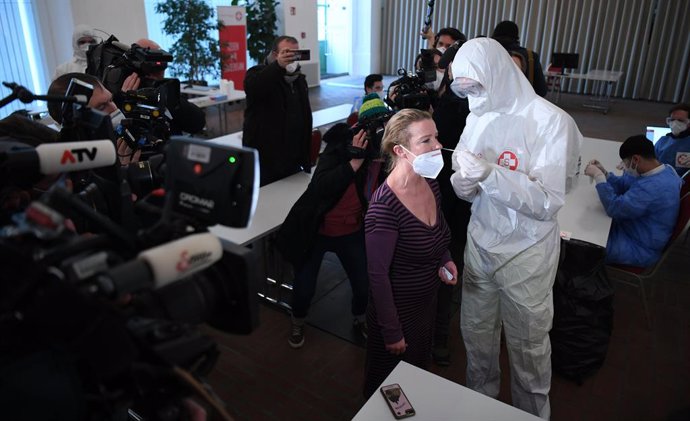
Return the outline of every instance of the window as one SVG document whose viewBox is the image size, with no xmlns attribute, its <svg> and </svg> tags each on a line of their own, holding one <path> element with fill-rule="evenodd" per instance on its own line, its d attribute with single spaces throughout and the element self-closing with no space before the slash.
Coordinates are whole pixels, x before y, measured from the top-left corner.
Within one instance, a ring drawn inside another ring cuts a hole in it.
<svg viewBox="0 0 690 421">
<path fill-rule="evenodd" d="M 0 82 L 13 82 L 25 87 L 35 94 L 44 94 L 47 90 L 48 84 L 44 69 L 42 56 L 36 53 L 41 50 L 35 20 L 34 6 L 32 0 L 9 0 L 0 3 Z M 33 102 L 28 105 L 16 100 L 0 109 L 0 118 L 3 118 L 17 110 L 24 109 L 35 109 L 46 106 L 43 102 Z M 11 90 L 3 86 L 0 89 L 0 97 L 5 97 L 11 94 Z"/>
</svg>

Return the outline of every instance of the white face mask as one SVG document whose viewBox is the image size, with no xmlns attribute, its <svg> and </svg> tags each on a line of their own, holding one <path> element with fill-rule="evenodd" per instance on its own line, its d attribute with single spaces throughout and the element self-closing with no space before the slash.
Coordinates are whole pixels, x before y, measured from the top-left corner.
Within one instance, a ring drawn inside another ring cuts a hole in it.
<svg viewBox="0 0 690 421">
<path fill-rule="evenodd" d="M 440 149 L 431 151 L 418 155 L 414 154 L 402 145 L 400 145 L 402 148 L 415 157 L 415 158 L 411 164 L 414 172 L 421 176 L 426 178 L 435 179 L 443 168 L 444 164 L 443 158 Z"/>
<path fill-rule="evenodd" d="M 445 53 L 446 49 L 445 47 L 437 47 L 437 49 L 441 54 L 442 56 Z"/>
<path fill-rule="evenodd" d="M 674 135 L 676 136 L 687 129 L 688 128 L 688 124 L 684 122 L 676 120 L 672 120 L 669 124 L 669 127 Z"/>
<path fill-rule="evenodd" d="M 294 73 L 300 69 L 300 67 L 298 63 L 296 62 L 292 62 L 288 64 L 287 64 L 285 68 L 286 72 L 289 73 Z"/>
<path fill-rule="evenodd" d="M 113 128 L 117 128 L 125 117 L 123 113 L 118 109 L 117 109 L 109 114 L 109 116 L 110 116 Z"/>
<path fill-rule="evenodd" d="M 630 166 L 624 161 L 622 161 L 616 168 L 620 170 L 623 170 L 624 173 L 633 177 L 637 177 L 641 174 L 637 171 L 637 166 L 636 164 L 634 168 L 631 161 Z"/>
<path fill-rule="evenodd" d="M 426 83 L 426 87 L 429 89 L 434 89 L 432 90 L 438 91 L 443 80 L 444 74 L 444 72 L 440 71 L 436 71 L 436 78 L 434 81 Z"/>
<path fill-rule="evenodd" d="M 379 97 L 382 101 L 383 100 L 385 99 L 385 91 L 381 90 L 383 91 L 377 91 L 375 92 Z"/>
</svg>

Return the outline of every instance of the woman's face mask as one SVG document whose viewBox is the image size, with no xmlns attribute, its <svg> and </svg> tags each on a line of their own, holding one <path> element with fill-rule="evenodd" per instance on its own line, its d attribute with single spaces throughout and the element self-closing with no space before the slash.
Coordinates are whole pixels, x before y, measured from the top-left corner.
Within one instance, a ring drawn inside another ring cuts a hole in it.
<svg viewBox="0 0 690 421">
<path fill-rule="evenodd" d="M 426 83 L 426 87 L 429 89 L 434 89 L 432 90 L 438 91 L 440 87 L 443 80 L 444 75 L 444 71 L 437 70 L 436 73 L 436 78 L 434 81 Z"/>
<path fill-rule="evenodd" d="M 411 164 L 414 172 L 421 176 L 426 178 L 435 179 L 443 168 L 444 164 L 440 149 L 431 151 L 418 155 L 416 155 L 400 144 L 403 149 L 415 157 Z"/>
</svg>

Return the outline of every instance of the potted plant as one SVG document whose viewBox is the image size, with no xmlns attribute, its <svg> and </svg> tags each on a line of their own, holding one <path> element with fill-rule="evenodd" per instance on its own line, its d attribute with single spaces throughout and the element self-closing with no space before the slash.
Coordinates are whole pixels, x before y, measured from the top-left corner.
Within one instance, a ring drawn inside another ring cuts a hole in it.
<svg viewBox="0 0 690 421">
<path fill-rule="evenodd" d="M 273 41 L 275 39 L 276 23 L 277 20 L 276 7 L 280 2 L 273 0 L 232 0 L 232 5 L 236 5 L 245 6 L 247 19 L 247 30 L 248 36 L 247 47 L 250 57 L 258 63 L 262 61 L 269 52 Z"/>
<path fill-rule="evenodd" d="M 214 16 L 216 11 L 204 0 L 168 0 L 159 2 L 155 6 L 155 12 L 166 15 L 163 21 L 163 33 L 177 39 L 169 52 L 174 56 L 170 69 L 173 76 L 181 77 L 192 83 L 206 85 L 205 76 L 208 75 L 216 77 L 220 75 L 220 61 L 218 41 L 210 35 L 222 28 L 222 24 Z"/>
</svg>

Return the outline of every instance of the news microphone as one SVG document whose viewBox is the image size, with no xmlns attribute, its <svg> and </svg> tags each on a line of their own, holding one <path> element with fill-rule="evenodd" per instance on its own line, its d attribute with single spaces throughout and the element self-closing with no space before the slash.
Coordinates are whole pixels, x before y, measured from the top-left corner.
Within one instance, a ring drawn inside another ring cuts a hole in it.
<svg viewBox="0 0 690 421">
<path fill-rule="evenodd" d="M 87 170 L 109 166 L 115 164 L 117 159 L 117 155 L 114 143 L 110 140 L 97 140 L 93 141 L 70 142 L 56 143 L 45 143 L 40 145 L 35 148 L 41 173 L 48 175 L 64 172 Z"/>
<path fill-rule="evenodd" d="M 98 289 L 109 296 L 119 295 L 150 288 L 157 289 L 165 286 L 208 268 L 221 259 L 223 252 L 221 241 L 214 235 L 210 233 L 202 233 L 188 236 L 141 252 L 136 259 L 116 267 L 97 278 Z"/>
<path fill-rule="evenodd" d="M 113 165 L 117 159 L 115 147 L 111 140 L 97 140 L 93 141 L 49 143 L 44 143 L 34 148 L 16 148 L 0 153 L 0 174 L 16 181 L 35 181 L 40 174 L 47 175 L 58 174 L 64 172 L 87 170 Z"/>
</svg>

